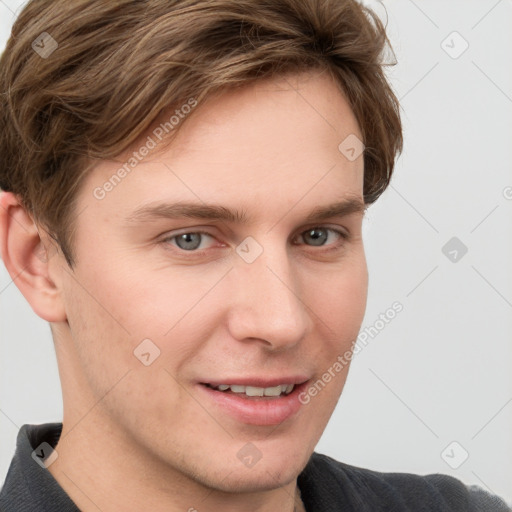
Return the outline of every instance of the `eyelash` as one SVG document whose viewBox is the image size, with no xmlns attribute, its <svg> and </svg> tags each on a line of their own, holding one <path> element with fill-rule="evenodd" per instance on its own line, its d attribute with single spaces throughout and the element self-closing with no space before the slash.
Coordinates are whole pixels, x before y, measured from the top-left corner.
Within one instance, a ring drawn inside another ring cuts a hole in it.
<svg viewBox="0 0 512 512">
<path fill-rule="evenodd" d="M 171 245 L 179 252 L 185 254 L 202 255 L 210 249 L 204 249 L 200 250 L 196 249 L 192 250 L 188 250 L 182 249 L 176 245 L 169 243 L 173 240 L 180 236 L 187 234 L 199 234 L 208 236 L 212 238 L 216 237 L 207 231 L 199 230 L 194 231 L 186 231 L 170 236 L 166 237 L 160 242 L 165 245 Z M 350 237 L 350 235 L 343 231 L 325 226 L 313 226 L 299 233 L 298 237 L 302 236 L 309 231 L 316 230 L 323 230 L 336 233 L 340 238 L 342 242 L 347 241 Z M 323 249 L 323 253 L 327 252 L 339 250 L 344 243 L 338 243 L 325 246 L 324 245 L 316 246 L 312 245 L 308 247 L 316 247 L 321 248 L 328 247 L 327 249 Z M 297 246 L 301 244 L 293 244 Z"/>
</svg>

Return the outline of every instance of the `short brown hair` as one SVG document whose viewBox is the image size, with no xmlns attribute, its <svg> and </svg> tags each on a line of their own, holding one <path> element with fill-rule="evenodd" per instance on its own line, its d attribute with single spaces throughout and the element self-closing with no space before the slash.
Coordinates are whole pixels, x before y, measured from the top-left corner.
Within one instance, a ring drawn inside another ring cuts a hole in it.
<svg viewBox="0 0 512 512">
<path fill-rule="evenodd" d="M 358 121 L 364 141 L 364 199 L 367 204 L 374 202 L 389 184 L 396 157 L 402 150 L 402 130 L 398 101 L 385 77 L 383 55 L 390 46 L 382 23 L 375 13 L 352 0 L 31 0 L 19 14 L 0 62 L 0 189 L 14 192 L 37 222 L 45 226 L 59 245 L 69 265 L 73 267 L 72 234 L 75 200 L 91 159 L 106 159 L 119 155 L 144 133 L 165 109 L 184 104 L 192 97 L 199 101 L 223 89 L 241 86 L 255 80 L 312 68 L 328 70 L 340 85 Z M 59 47 L 44 59 L 32 46 L 39 37 L 51 42 L 43 33 L 49 34 Z"/>
</svg>

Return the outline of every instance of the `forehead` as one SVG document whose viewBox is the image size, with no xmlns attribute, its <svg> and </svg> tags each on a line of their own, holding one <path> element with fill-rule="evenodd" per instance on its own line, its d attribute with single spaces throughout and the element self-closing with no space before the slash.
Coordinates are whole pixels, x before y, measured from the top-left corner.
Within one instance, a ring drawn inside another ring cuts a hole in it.
<svg viewBox="0 0 512 512">
<path fill-rule="evenodd" d="M 133 147 L 112 161 L 101 161 L 89 175 L 82 192 L 82 200 L 98 210 L 114 210 L 129 214 L 147 201 L 172 200 L 211 203 L 244 204 L 246 210 L 252 207 L 273 209 L 270 206 L 289 206 L 303 197 L 306 206 L 327 196 L 323 203 L 328 204 L 345 195 L 362 196 L 363 158 L 348 159 L 338 146 L 349 137 L 362 138 L 354 115 L 339 88 L 327 74 L 307 73 L 258 82 L 233 90 L 228 90 L 197 105 L 195 110 L 168 146 L 159 145 L 154 129 L 174 117 L 173 122 L 187 116 L 188 108 L 176 113 L 176 108 L 164 113 Z M 157 145 L 141 156 L 141 148 L 147 145 L 149 136 Z M 93 192 L 99 187 L 106 192 L 101 200 L 95 198 Z"/>
</svg>

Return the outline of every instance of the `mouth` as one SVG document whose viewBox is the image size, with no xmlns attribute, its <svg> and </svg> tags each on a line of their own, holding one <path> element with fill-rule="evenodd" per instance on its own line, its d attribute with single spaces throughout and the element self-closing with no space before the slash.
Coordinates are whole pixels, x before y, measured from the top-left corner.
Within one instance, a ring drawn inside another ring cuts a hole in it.
<svg viewBox="0 0 512 512">
<path fill-rule="evenodd" d="M 233 384 L 222 384 L 215 386 L 208 384 L 204 384 L 204 385 L 214 390 L 229 394 L 235 394 L 249 398 L 259 398 L 263 397 L 270 398 L 274 398 L 288 395 L 293 392 L 296 384 L 279 384 L 275 386 L 267 387 L 248 386 Z"/>
<path fill-rule="evenodd" d="M 301 392 L 307 385 L 310 379 L 282 379 L 281 383 L 275 379 L 264 381 L 260 379 L 227 380 L 226 382 L 206 382 L 198 383 L 198 387 L 201 393 L 221 416 L 228 416 L 238 422 L 245 424 L 267 426 L 281 424 L 286 420 L 292 420 L 300 412 L 302 405 L 298 397 Z"/>
</svg>

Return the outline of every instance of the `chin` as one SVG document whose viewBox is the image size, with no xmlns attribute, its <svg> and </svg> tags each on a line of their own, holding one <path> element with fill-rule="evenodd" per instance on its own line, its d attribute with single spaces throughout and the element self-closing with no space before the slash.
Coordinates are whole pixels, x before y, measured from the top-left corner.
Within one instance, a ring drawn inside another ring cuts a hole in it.
<svg viewBox="0 0 512 512">
<path fill-rule="evenodd" d="M 303 468 L 298 466 L 294 467 L 287 466 L 282 472 L 277 472 L 273 467 L 271 471 L 269 468 L 263 467 L 258 470 L 254 467 L 250 469 L 245 469 L 241 471 L 239 467 L 232 469 L 232 473 L 226 478 L 222 479 L 215 484 L 210 483 L 209 487 L 228 493 L 247 493 L 268 491 L 280 488 L 295 480 Z"/>
<path fill-rule="evenodd" d="M 310 455 L 311 454 L 285 453 L 277 451 L 273 456 L 264 456 L 251 467 L 247 467 L 237 461 L 237 464 L 233 465 L 224 472 L 230 475 L 219 483 L 217 488 L 226 492 L 258 492 L 271 490 L 283 487 L 296 479 L 306 465 Z"/>
</svg>

